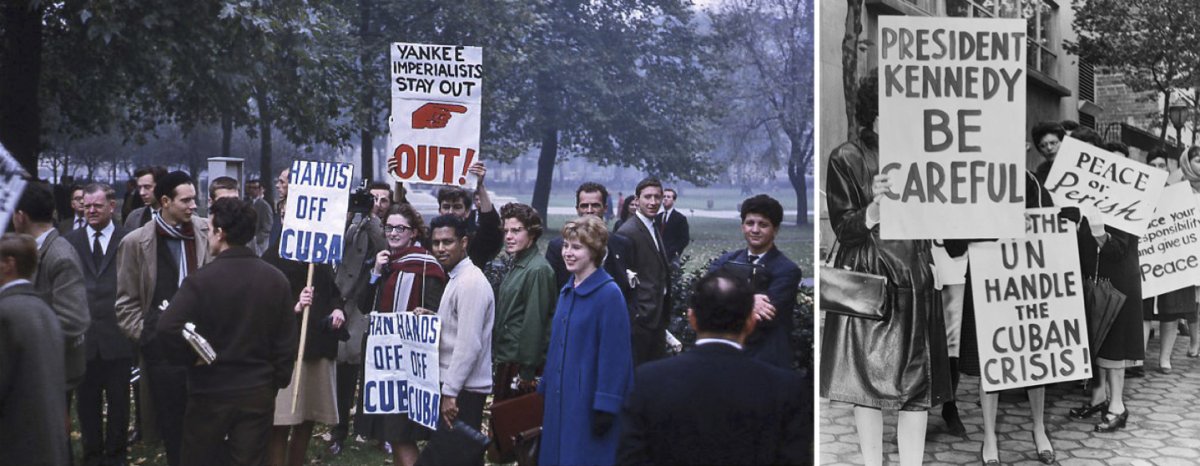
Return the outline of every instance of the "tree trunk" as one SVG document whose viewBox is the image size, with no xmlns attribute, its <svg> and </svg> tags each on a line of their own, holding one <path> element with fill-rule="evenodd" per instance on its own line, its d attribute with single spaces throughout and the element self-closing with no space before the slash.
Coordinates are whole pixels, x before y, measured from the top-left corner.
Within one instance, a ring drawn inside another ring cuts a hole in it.
<svg viewBox="0 0 1200 466">
<path fill-rule="evenodd" d="M 221 157 L 231 157 L 231 143 L 233 127 L 233 116 L 228 112 L 224 112 L 221 119 L 222 140 L 221 147 Z"/>
<path fill-rule="evenodd" d="M 43 2 L 27 0 L 5 1 L 0 17 L 4 20 L 0 25 L 3 41 L 0 45 L 0 103 L 0 142 L 30 175 L 38 179 L 37 161 L 41 145 L 40 104 L 38 96 L 43 42 L 42 29 Z"/>
<path fill-rule="evenodd" d="M 264 174 L 263 178 L 264 182 L 269 179 L 273 179 L 275 172 L 272 167 L 272 118 L 270 106 L 265 91 L 260 90 L 257 97 L 258 103 L 260 126 L 260 166 Z M 274 205 L 276 200 L 274 198 L 274 190 L 268 189 L 264 189 L 264 198 L 269 204 Z"/>
<path fill-rule="evenodd" d="M 1163 92 L 1165 97 L 1163 110 L 1160 127 L 1160 140 L 1166 141 L 1170 104 L 1172 92 L 1168 89 Z"/>
<path fill-rule="evenodd" d="M 540 214 L 543 219 L 548 219 L 548 200 L 551 190 L 554 171 L 554 166 L 557 156 L 558 143 L 557 139 L 558 135 L 557 126 L 551 122 L 543 133 L 539 157 L 537 163 L 537 173 L 532 200 L 532 206 Z"/>
<path fill-rule="evenodd" d="M 361 102 L 360 115 L 362 116 L 361 147 L 360 157 L 362 177 L 373 181 L 375 167 L 373 154 L 374 120 L 373 95 L 374 83 L 377 77 L 371 68 L 373 50 L 369 50 L 368 44 L 370 35 L 370 22 L 373 8 L 370 0 L 359 0 L 359 22 L 358 34 L 360 42 Z"/>
<path fill-rule="evenodd" d="M 842 42 L 842 65 L 843 91 L 845 102 L 845 110 L 847 118 L 847 137 L 851 139 L 857 138 L 858 130 L 856 116 L 856 102 L 858 51 L 858 45 L 859 37 L 862 31 L 862 0 L 847 0 L 848 9 L 846 16 L 845 32 Z"/>
<path fill-rule="evenodd" d="M 802 141 L 798 141 L 792 140 L 790 154 L 788 165 L 788 176 L 795 193 L 797 202 L 797 215 L 796 226 L 803 227 L 809 225 L 808 216 L 808 190 L 806 174 L 811 157 L 805 157 L 805 148 Z"/>
</svg>

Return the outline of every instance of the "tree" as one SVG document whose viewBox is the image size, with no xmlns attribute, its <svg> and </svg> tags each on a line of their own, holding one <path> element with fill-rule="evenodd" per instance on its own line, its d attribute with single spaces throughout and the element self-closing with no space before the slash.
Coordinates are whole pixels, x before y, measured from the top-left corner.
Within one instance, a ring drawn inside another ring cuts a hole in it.
<svg viewBox="0 0 1200 466">
<path fill-rule="evenodd" d="M 690 6 L 682 0 L 617 0 L 602 2 L 573 0 L 552 2 L 544 1 L 505 5 L 518 9 L 509 16 L 521 19 L 519 32 L 501 31 L 489 43 L 501 44 L 496 71 L 489 68 L 485 83 L 485 106 L 494 110 L 485 119 L 485 152 L 507 161 L 534 145 L 540 148 L 532 204 L 542 215 L 546 213 L 555 164 L 562 156 L 580 156 L 603 165 L 633 166 L 653 176 L 704 183 L 716 173 L 715 163 L 705 156 L 704 124 L 712 113 L 710 102 L 713 81 L 704 68 L 711 63 L 707 42 L 695 32 Z"/>
<path fill-rule="evenodd" d="M 807 0 L 731 0 L 720 10 L 713 27 L 721 35 L 728 67 L 749 72 L 734 75 L 736 79 L 728 82 L 727 87 L 741 90 L 733 95 L 738 102 L 734 116 L 749 122 L 748 128 L 767 130 L 772 149 L 777 146 L 770 133 L 779 132 L 786 136 L 787 171 L 798 203 L 797 226 L 809 225 L 807 216 L 808 190 L 806 175 L 814 154 L 813 137 L 815 126 L 813 122 L 813 29 L 812 6 Z"/>
<path fill-rule="evenodd" d="M 1073 4 L 1075 15 L 1073 25 L 1079 36 L 1078 41 L 1066 44 L 1067 50 L 1098 66 L 1110 67 L 1122 73 L 1124 82 L 1135 92 L 1153 90 L 1165 95 L 1159 138 L 1165 139 L 1167 128 L 1167 112 L 1174 90 L 1192 85 L 1200 62 L 1198 52 L 1193 46 L 1200 37 L 1200 13 L 1193 2 L 1128 2 L 1120 0 L 1090 0 Z"/>
</svg>

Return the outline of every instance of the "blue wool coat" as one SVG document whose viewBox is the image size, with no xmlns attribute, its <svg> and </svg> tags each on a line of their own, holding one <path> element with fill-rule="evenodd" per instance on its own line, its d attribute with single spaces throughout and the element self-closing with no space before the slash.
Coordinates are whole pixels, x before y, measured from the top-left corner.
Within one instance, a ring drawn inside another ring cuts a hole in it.
<svg viewBox="0 0 1200 466">
<path fill-rule="evenodd" d="M 593 436 L 591 426 L 595 411 L 618 414 L 625 398 L 632 388 L 633 364 L 628 313 L 622 293 L 611 277 L 602 269 L 598 269 L 576 288 L 572 279 L 560 292 L 553 321 L 545 369 L 539 390 L 545 397 L 543 432 L 541 439 L 540 464 L 549 465 L 615 464 L 619 436 L 619 419 L 604 436 Z"/>
</svg>

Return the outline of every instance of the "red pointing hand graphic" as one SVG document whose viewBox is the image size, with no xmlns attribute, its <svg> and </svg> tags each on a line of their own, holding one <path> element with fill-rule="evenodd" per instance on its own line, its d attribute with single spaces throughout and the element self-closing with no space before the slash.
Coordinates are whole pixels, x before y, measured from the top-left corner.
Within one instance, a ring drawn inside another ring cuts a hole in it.
<svg viewBox="0 0 1200 466">
<path fill-rule="evenodd" d="M 460 105 L 433 103 L 426 103 L 412 113 L 412 129 L 440 128 L 445 128 L 453 113 L 464 113 L 468 110 L 467 107 Z"/>
</svg>

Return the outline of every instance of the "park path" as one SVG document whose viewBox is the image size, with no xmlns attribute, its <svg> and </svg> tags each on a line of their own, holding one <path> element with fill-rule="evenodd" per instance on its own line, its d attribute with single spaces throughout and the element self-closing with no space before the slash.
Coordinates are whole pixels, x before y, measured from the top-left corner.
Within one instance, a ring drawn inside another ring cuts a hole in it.
<svg viewBox="0 0 1200 466">
<path fill-rule="evenodd" d="M 1148 354 L 1154 362 L 1147 362 L 1145 377 L 1126 380 L 1126 401 L 1130 414 L 1128 426 L 1119 432 L 1101 434 L 1092 432 L 1096 418 L 1078 422 L 1067 417 L 1068 409 L 1082 405 L 1085 398 L 1078 384 L 1060 384 L 1047 389 L 1046 423 L 1060 464 L 1073 466 L 1102 465 L 1170 466 L 1200 464 L 1200 359 L 1186 358 L 1188 339 L 1182 334 L 1175 347 L 1172 374 L 1162 374 L 1157 371 L 1159 338 L 1152 338 Z M 960 414 L 967 429 L 967 439 L 946 434 L 939 407 L 930 411 L 925 454 L 925 465 L 978 465 L 982 439 L 982 417 L 978 393 L 978 377 L 964 377 L 958 389 Z M 997 432 L 1003 464 L 1038 465 L 1033 441 L 1026 427 L 1032 423 L 1023 391 L 1003 392 L 998 410 Z M 826 465 L 844 465 L 861 464 L 851 406 L 839 403 L 833 405 L 827 400 L 820 400 L 820 463 Z M 885 413 L 884 451 L 886 464 L 898 464 L 894 412 Z"/>
</svg>

